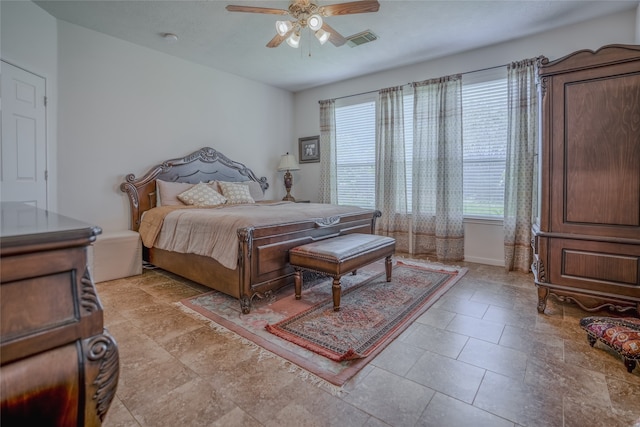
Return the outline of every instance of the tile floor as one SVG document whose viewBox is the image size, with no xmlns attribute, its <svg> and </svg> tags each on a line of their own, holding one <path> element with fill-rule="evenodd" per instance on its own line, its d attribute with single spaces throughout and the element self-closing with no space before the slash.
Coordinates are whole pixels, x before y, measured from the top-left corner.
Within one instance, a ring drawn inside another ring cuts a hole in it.
<svg viewBox="0 0 640 427">
<path fill-rule="evenodd" d="M 504 272 L 504 268 L 466 263 L 469 273 L 343 388 L 339 395 L 300 376 L 279 359 L 264 357 L 230 335 L 216 332 L 208 325 L 187 315 L 175 305 L 179 300 L 208 291 L 204 287 L 169 279 L 159 282 L 146 275 L 96 284 L 104 308 L 105 324 L 118 343 L 120 354 L 120 377 L 116 396 L 103 425 L 108 427 L 119 426 L 469 426 L 575 426 L 640 427 L 640 367 L 629 375 L 620 360 L 599 345 L 591 349 L 577 321 L 589 313 L 551 299 L 544 315 L 536 311 L 537 298 L 531 275 Z"/>
</svg>

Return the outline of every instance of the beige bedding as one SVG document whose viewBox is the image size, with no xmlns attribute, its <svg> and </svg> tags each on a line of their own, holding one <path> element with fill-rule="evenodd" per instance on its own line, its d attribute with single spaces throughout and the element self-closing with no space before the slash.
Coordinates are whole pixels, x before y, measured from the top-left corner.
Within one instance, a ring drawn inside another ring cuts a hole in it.
<svg viewBox="0 0 640 427">
<path fill-rule="evenodd" d="M 235 269 L 237 265 L 238 249 L 237 229 L 245 227 L 254 226 L 265 226 L 311 219 L 322 221 L 328 218 L 344 214 L 365 211 L 359 207 L 312 203 L 275 202 L 262 202 L 253 204 L 225 205 L 209 208 L 189 206 L 164 206 L 151 209 L 144 214 L 139 231 L 145 247 L 155 247 L 160 249 L 182 253 L 191 253 L 211 257 L 227 268 Z"/>
</svg>

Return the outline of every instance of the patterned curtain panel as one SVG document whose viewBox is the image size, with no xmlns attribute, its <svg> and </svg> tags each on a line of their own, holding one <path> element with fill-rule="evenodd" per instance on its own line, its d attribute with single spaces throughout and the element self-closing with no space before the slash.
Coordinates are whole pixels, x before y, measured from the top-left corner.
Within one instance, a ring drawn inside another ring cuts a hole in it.
<svg viewBox="0 0 640 427">
<path fill-rule="evenodd" d="M 376 207 L 382 212 L 382 217 L 376 222 L 377 234 L 389 236 L 396 239 L 396 246 L 399 251 L 409 252 L 409 241 L 410 219 L 407 210 L 407 187 L 405 157 L 404 113 L 402 87 L 395 87 L 379 91 L 376 109 Z"/>
<path fill-rule="evenodd" d="M 336 148 L 335 102 L 334 100 L 325 100 L 320 102 L 320 141 L 319 139 L 321 157 L 320 162 L 321 169 L 320 176 L 320 192 L 319 199 L 321 203 L 326 203 L 337 204 L 337 171 Z"/>
<path fill-rule="evenodd" d="M 462 89 L 461 74 L 412 84 L 414 88 L 414 126 L 412 196 L 413 253 L 435 256 L 438 261 L 462 261 L 464 256 L 463 197 L 463 155 L 462 132 Z"/>
<path fill-rule="evenodd" d="M 515 270 L 529 272 L 532 260 L 532 250 L 530 243 L 533 204 L 536 196 L 534 190 L 534 155 L 536 151 L 538 112 L 535 79 L 537 71 L 535 58 L 513 63 L 508 66 L 508 136 L 505 174 L 504 219 L 504 240 L 505 268 L 509 271 Z"/>
</svg>

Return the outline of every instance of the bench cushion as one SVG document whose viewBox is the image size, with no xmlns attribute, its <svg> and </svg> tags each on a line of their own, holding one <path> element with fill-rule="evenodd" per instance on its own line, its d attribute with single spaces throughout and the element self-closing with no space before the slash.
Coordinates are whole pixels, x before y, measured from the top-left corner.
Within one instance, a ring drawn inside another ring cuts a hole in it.
<svg viewBox="0 0 640 427">
<path fill-rule="evenodd" d="M 292 248 L 289 252 L 291 265 L 309 269 L 333 275 L 342 275 L 375 261 L 395 253 L 395 239 L 388 237 L 369 234 L 352 233 Z"/>
</svg>

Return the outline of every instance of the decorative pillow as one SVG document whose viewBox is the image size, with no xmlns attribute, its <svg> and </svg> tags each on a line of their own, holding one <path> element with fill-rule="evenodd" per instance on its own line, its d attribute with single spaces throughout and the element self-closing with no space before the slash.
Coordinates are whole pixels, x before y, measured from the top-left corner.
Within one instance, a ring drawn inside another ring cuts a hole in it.
<svg viewBox="0 0 640 427">
<path fill-rule="evenodd" d="M 156 206 L 183 205 L 184 203 L 178 199 L 178 195 L 191 188 L 195 185 L 191 183 L 171 182 L 156 180 Z"/>
<path fill-rule="evenodd" d="M 249 180 L 251 181 L 234 182 L 232 183 L 240 184 L 244 184 L 249 187 L 249 191 L 251 196 L 255 202 L 264 200 L 264 193 L 261 186 L 258 182 Z M 219 193 L 224 193 L 220 185 L 221 182 L 230 182 L 228 181 L 209 181 L 210 184 L 216 183 Z"/>
<path fill-rule="evenodd" d="M 211 185 L 204 183 L 200 183 L 187 190 L 177 196 L 181 201 L 188 205 L 203 206 L 214 206 L 223 204 L 228 200 L 216 191 Z"/>
<path fill-rule="evenodd" d="M 226 197 L 229 204 L 255 203 L 255 201 L 252 197 L 249 190 L 249 186 L 243 183 L 236 183 L 230 182 L 218 181 L 218 184 L 222 190 L 222 194 Z"/>
</svg>

